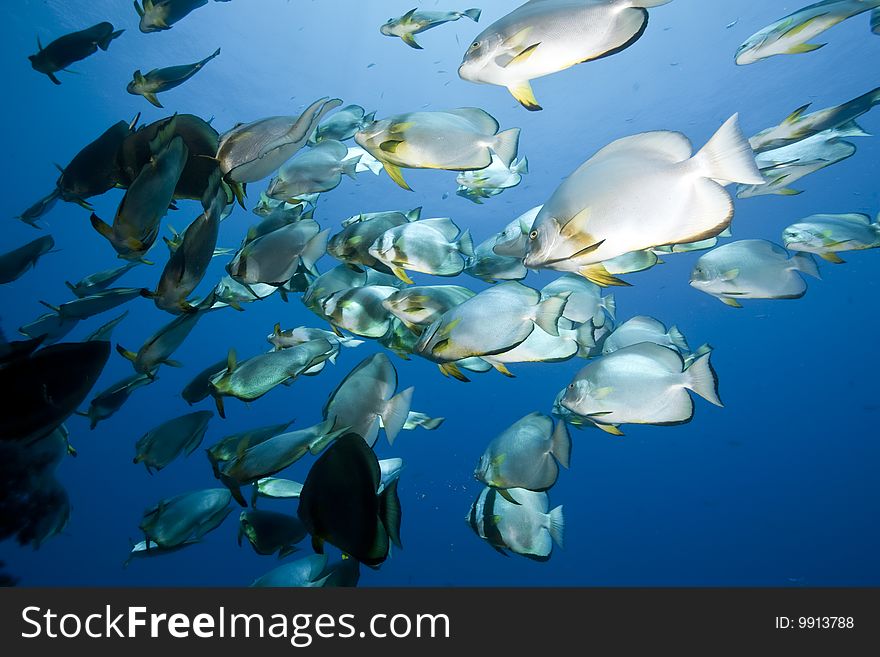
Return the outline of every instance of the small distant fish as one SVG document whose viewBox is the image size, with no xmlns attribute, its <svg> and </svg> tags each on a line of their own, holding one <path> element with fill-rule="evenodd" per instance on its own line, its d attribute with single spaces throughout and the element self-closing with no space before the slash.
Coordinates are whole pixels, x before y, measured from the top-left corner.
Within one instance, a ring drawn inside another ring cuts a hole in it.
<svg viewBox="0 0 880 657">
<path fill-rule="evenodd" d="M 117 210 L 112 227 L 92 212 L 91 222 L 94 229 L 108 240 L 122 259 L 143 261 L 146 254 L 158 237 L 159 225 L 168 210 L 177 184 L 187 160 L 188 150 L 182 138 L 173 134 L 175 121 L 173 118 L 157 135 L 151 146 L 154 157 L 141 171 L 126 192 Z"/>
<path fill-rule="evenodd" d="M 716 375 L 709 362 L 711 351 L 687 365 L 678 351 L 648 342 L 644 342 L 620 349 L 591 362 L 576 374 L 561 399 L 561 405 L 579 416 L 587 418 L 597 427 L 613 435 L 622 435 L 618 425 L 631 423 L 661 425 L 688 423 L 694 414 L 694 405 L 688 391 L 692 391 L 716 406 L 722 406 L 717 390 L 718 384 Z"/>
<path fill-rule="evenodd" d="M 383 305 L 384 300 L 397 291 L 396 287 L 381 285 L 366 285 L 358 287 L 347 288 L 329 295 L 321 301 L 321 313 L 333 326 L 350 332 L 360 337 L 379 338 L 387 334 L 393 316 Z"/>
<path fill-rule="evenodd" d="M 390 269 L 399 279 L 408 284 L 414 283 L 405 271 L 409 270 L 441 276 L 457 276 L 466 267 L 467 259 L 474 256 L 472 239 L 468 230 L 460 231 L 459 227 L 448 218 L 432 218 L 409 222 L 389 229 L 377 238 L 369 250 L 370 255 Z"/>
<path fill-rule="evenodd" d="M 114 31 L 113 25 L 108 22 L 101 22 L 89 28 L 62 36 L 50 43 L 47 47 L 43 47 L 38 37 L 37 41 L 38 54 L 28 56 L 33 69 L 48 76 L 51 81 L 57 85 L 62 84 L 54 74 L 62 70 L 66 70 L 70 65 L 87 57 L 97 52 L 98 48 L 107 51 L 111 42 L 122 34 L 124 30 Z"/>
<path fill-rule="evenodd" d="M 872 109 L 875 105 L 880 104 L 880 86 L 856 98 L 836 106 L 805 114 L 811 103 L 799 107 L 778 125 L 762 130 L 748 140 L 756 154 L 790 145 L 819 133 L 846 125 Z"/>
<path fill-rule="evenodd" d="M 394 479 L 379 493 L 381 473 L 376 455 L 360 435 L 349 433 L 337 439 L 313 464 L 305 480 L 299 500 L 298 515 L 311 535 L 314 548 L 317 553 L 322 554 L 325 541 L 366 565 L 375 567 L 385 561 L 392 545 L 402 548 L 400 537 L 401 509 L 397 491 L 398 480 Z"/>
<path fill-rule="evenodd" d="M 169 548 L 164 548 L 152 541 L 143 540 L 133 545 L 126 560 L 123 564 L 124 568 L 128 566 L 132 560 L 143 558 L 160 556 L 178 551 L 184 548 L 200 542 L 199 540 L 192 539 Z"/>
<path fill-rule="evenodd" d="M 145 374 L 153 371 L 159 366 L 163 364 L 174 367 L 182 367 L 181 363 L 170 358 L 173 353 L 183 342 L 193 329 L 206 310 L 200 308 L 198 312 L 189 313 L 176 318 L 156 331 L 140 348 L 136 354 L 117 344 L 116 349 L 118 353 L 131 362 L 136 372 Z"/>
<path fill-rule="evenodd" d="M 255 508 L 258 499 L 262 497 L 270 499 L 297 499 L 301 493 L 302 487 L 301 483 L 290 480 L 273 477 L 269 476 L 258 480 L 253 485 L 253 493 L 251 501 L 251 506 Z"/>
<path fill-rule="evenodd" d="M 880 223 L 871 221 L 870 216 L 860 213 L 848 214 L 823 214 L 813 215 L 800 220 L 786 228 L 783 233 L 783 237 L 785 248 L 794 251 L 814 253 L 828 262 L 839 264 L 845 262 L 837 255 L 841 252 L 876 248 L 880 247 Z"/>
<path fill-rule="evenodd" d="M 423 328 L 428 326 L 450 309 L 473 297 L 476 293 L 464 287 L 452 285 L 433 285 L 429 286 L 411 286 L 395 292 L 383 301 L 383 306 L 393 314 L 411 330 L 415 333 L 420 334 Z"/>
<path fill-rule="evenodd" d="M 474 473 L 476 479 L 493 488 L 499 489 L 499 494 L 512 503 L 518 504 L 505 489 L 522 488 L 534 491 L 543 491 L 552 487 L 558 478 L 559 466 L 569 467 L 571 448 L 571 440 L 564 422 L 554 423 L 552 418 L 537 412 L 524 416 L 491 441 L 484 452 Z"/>
<path fill-rule="evenodd" d="M 154 542 L 162 548 L 168 548 L 180 546 L 190 541 L 199 540 L 209 532 L 215 529 L 222 523 L 232 510 L 230 506 L 231 498 L 229 491 L 223 488 L 216 488 L 185 493 L 162 501 L 145 512 L 139 528 L 144 532 L 145 540 Z"/>
<path fill-rule="evenodd" d="M 207 4 L 209 0 L 142 0 L 141 5 L 135 0 L 134 6 L 140 18 L 139 27 L 141 32 L 147 33 L 171 29 L 172 26 L 193 11 Z M 220 2 L 226 2 L 230 0 L 214 0 Z"/>
<path fill-rule="evenodd" d="M 763 152 L 757 155 L 756 162 L 765 181 L 763 185 L 737 185 L 736 198 L 747 198 L 771 194 L 787 196 L 800 194 L 801 190 L 794 189 L 791 185 L 802 178 L 853 156 L 857 150 L 856 144 L 841 138 L 845 136 L 868 136 L 859 128 L 852 129 L 847 126 L 841 126 L 812 136 L 784 147 Z"/>
<path fill-rule="evenodd" d="M 466 265 L 463 273 L 489 283 L 511 280 L 520 281 L 528 275 L 528 271 L 522 262 L 522 256 L 518 257 L 497 254 L 494 249 L 497 243 L 497 235 L 493 235 L 475 247 L 473 256 L 467 258 Z"/>
<path fill-rule="evenodd" d="M 49 235 L 45 235 L 6 253 L 0 254 L 0 285 L 15 281 L 36 265 L 40 258 L 54 248 L 55 244 L 54 239 Z"/>
<path fill-rule="evenodd" d="M 315 220 L 304 219 L 280 228 L 257 238 L 243 247 L 239 251 L 226 267 L 227 271 L 232 278 L 246 286 L 262 283 L 279 287 L 287 283 L 293 276 L 301 264 L 309 271 L 314 271 L 314 265 L 326 251 L 329 229 L 322 231 Z"/>
<path fill-rule="evenodd" d="M 287 563 L 272 570 L 256 579 L 250 586 L 260 588 L 280 587 L 285 588 L 323 587 L 333 573 L 325 573 L 327 566 L 327 557 L 323 554 L 316 554 Z"/>
<path fill-rule="evenodd" d="M 159 108 L 163 107 L 157 98 L 156 94 L 170 90 L 182 84 L 191 78 L 197 73 L 209 62 L 220 54 L 219 47 L 215 52 L 204 59 L 193 64 L 181 65 L 154 69 L 143 75 L 139 69 L 134 72 L 132 81 L 128 83 L 127 88 L 128 93 L 142 96 L 153 105 Z"/>
<path fill-rule="evenodd" d="M 862 13 L 880 7 L 880 0 L 824 0 L 802 8 L 764 28 L 747 39 L 737 50 L 735 60 L 737 65 L 747 65 L 775 55 L 805 53 L 814 51 L 827 44 L 810 44 L 809 40 L 845 20 Z"/>
<path fill-rule="evenodd" d="M 272 333 L 267 336 L 267 341 L 272 344 L 275 350 L 279 350 L 291 348 L 311 340 L 324 339 L 343 347 L 353 348 L 363 344 L 363 341 L 348 337 L 342 337 L 332 332 L 303 326 L 294 329 L 282 330 L 280 324 L 276 324 Z"/>
<path fill-rule="evenodd" d="M 614 54 L 631 46 L 641 37 L 648 24 L 648 9 L 665 4 L 671 0 L 589 0 L 578 2 L 531 0 L 493 23 L 477 36 L 464 55 L 459 71 L 460 78 L 473 82 L 504 86 L 524 108 L 534 111 L 542 109 L 535 98 L 530 81 L 571 67 L 575 65 Z"/>
<path fill-rule="evenodd" d="M 459 108 L 450 110 L 401 114 L 375 121 L 361 129 L 355 136 L 355 141 L 383 164 L 388 175 L 402 188 L 411 190 L 402 175 L 401 167 L 417 169 L 438 169 L 459 171 L 483 169 L 491 165 L 493 152 L 506 166 L 517 156 L 520 128 L 513 128 L 499 133 L 499 123 L 485 111 L 477 108 Z"/>
<path fill-rule="evenodd" d="M 246 502 L 241 492 L 241 488 L 282 471 L 309 453 L 320 454 L 326 446 L 345 431 L 345 429 L 332 429 L 329 422 L 323 422 L 313 426 L 299 430 L 276 434 L 261 440 L 265 434 L 239 440 L 236 452 L 223 461 L 216 461 L 218 479 L 229 488 L 233 496 L 241 506 L 246 506 Z M 210 452 L 214 459 L 217 452 L 216 445 Z M 224 439 L 223 444 L 235 445 L 236 443 Z"/>
<path fill-rule="evenodd" d="M 305 145 L 324 115 L 341 104 L 342 100 L 325 97 L 313 102 L 300 116 L 275 116 L 236 126 L 221 136 L 216 157 L 227 182 L 249 183 L 264 179 L 277 170 Z"/>
<path fill-rule="evenodd" d="M 558 324 L 563 313 L 566 302 L 565 298 L 555 296 L 542 300 L 539 292 L 512 280 L 487 289 L 448 311 L 423 332 L 417 346 L 418 353 L 440 364 L 443 372 L 455 376 L 457 368 L 451 362 L 471 357 L 500 354 L 512 349 L 526 340 L 537 326 L 552 336 L 558 335 Z M 493 326 L 493 331 L 486 331 L 485 326 Z"/>
<path fill-rule="evenodd" d="M 181 454 L 190 455 L 202 443 L 209 422 L 213 417 L 212 411 L 197 411 L 170 419 L 148 431 L 136 441 L 134 463 L 143 463 L 149 473 L 161 470 Z"/>
<path fill-rule="evenodd" d="M 116 326 L 123 321 L 128 314 L 128 309 L 118 316 L 102 325 L 87 336 L 83 341 L 109 341 Z"/>
<path fill-rule="evenodd" d="M 220 469 L 223 464 L 240 456 L 248 449 L 283 433 L 294 422 L 291 420 L 278 424 L 258 427 L 226 436 L 210 447 L 206 449 L 206 454 L 211 464 L 215 477 L 220 478 Z"/>
<path fill-rule="evenodd" d="M 528 173 L 528 161 L 525 157 L 511 161 L 510 165 L 505 165 L 497 155 L 493 153 L 491 166 L 481 170 L 463 172 L 457 175 L 456 181 L 459 185 L 456 194 L 478 204 L 482 204 L 482 199 L 494 197 L 507 189 L 512 188 L 520 184 L 523 175 Z"/>
<path fill-rule="evenodd" d="M 78 323 L 79 319 L 71 319 L 63 317 L 54 312 L 50 312 L 39 317 L 23 325 L 18 329 L 21 334 L 34 339 L 41 338 L 42 344 L 49 345 L 55 343 L 70 332 Z"/>
<path fill-rule="evenodd" d="M 345 263 L 370 267 L 386 272 L 390 272 L 389 268 L 368 252 L 377 239 L 388 230 L 419 219 L 421 212 L 421 207 L 405 212 L 394 211 L 373 213 L 363 213 L 350 218 L 342 223 L 343 229 L 331 237 L 328 243 L 327 252 L 335 258 Z"/>
<path fill-rule="evenodd" d="M 398 379 L 396 370 L 391 362 L 382 351 L 358 364 L 343 380 L 330 396 L 323 409 L 324 419 L 336 429 L 342 428 L 357 433 L 371 448 L 377 441 L 380 422 L 391 445 L 408 419 L 414 388 L 410 387 L 397 393 Z"/>
<path fill-rule="evenodd" d="M 503 498 L 498 490 L 486 486 L 473 504 L 465 520 L 479 537 L 485 540 L 500 553 L 506 555 L 505 549 L 537 561 L 547 561 L 550 557 L 554 543 L 562 548 L 564 540 L 564 518 L 562 505 L 549 511 L 549 498 L 546 493 L 513 488 L 507 491 L 513 502 Z"/>
<path fill-rule="evenodd" d="M 345 141 L 352 138 L 359 129 L 375 120 L 375 112 L 367 113 L 365 109 L 358 105 L 347 105 L 321 121 L 310 138 L 309 142 L 312 146 L 326 140 Z M 373 63 L 367 67 L 373 67 Z"/>
<path fill-rule="evenodd" d="M 605 339 L 602 350 L 602 354 L 609 354 L 629 346 L 643 342 L 649 342 L 674 349 L 684 356 L 691 352 L 685 337 L 677 327 L 673 326 L 667 330 L 665 325 L 660 321 L 648 316 L 636 316 L 626 321 L 618 327 Z"/>
<path fill-rule="evenodd" d="M 392 18 L 380 27 L 380 31 L 383 35 L 400 37 L 406 44 L 415 49 L 422 49 L 415 39 L 414 35 L 446 23 L 458 20 L 463 17 L 467 17 L 475 22 L 479 21 L 481 10 L 476 8 L 469 9 L 462 11 L 419 11 L 418 8 L 414 8 L 398 18 Z"/>
<path fill-rule="evenodd" d="M 293 203 L 299 200 L 300 195 L 326 192 L 336 188 L 340 184 L 343 174 L 356 180 L 356 170 L 361 156 L 348 158 L 348 148 L 339 141 L 326 139 L 287 162 L 270 182 L 266 193 L 269 197 Z"/>
<path fill-rule="evenodd" d="M 134 391 L 154 382 L 157 377 L 153 374 L 146 374 L 136 373 L 116 382 L 96 395 L 90 402 L 88 410 L 84 415 L 88 417 L 90 422 L 90 429 L 95 429 L 98 423 L 109 418 L 122 407 Z"/>
<path fill-rule="evenodd" d="M 816 264 L 809 254 L 796 254 L 792 256 L 783 248 L 769 241 L 755 239 L 732 242 L 716 248 L 697 259 L 690 278 L 690 285 L 696 289 L 716 297 L 728 306 L 740 308 L 739 299 L 798 299 L 806 293 L 807 284 L 800 274 L 804 273 L 817 278 L 819 274 Z"/>
<path fill-rule="evenodd" d="M 143 288 L 114 288 L 97 292 L 92 295 L 86 296 L 55 306 L 43 301 L 41 303 L 52 310 L 60 316 L 67 319 L 80 320 L 108 311 L 132 300 L 145 295 L 148 291 Z"/>
<path fill-rule="evenodd" d="M 242 544 L 242 538 L 246 538 L 258 555 L 272 555 L 277 553 L 279 560 L 297 551 L 296 545 L 309 534 L 299 519 L 293 516 L 271 511 L 252 509 L 240 512 L 239 525 L 238 544 Z"/>
<path fill-rule="evenodd" d="M 318 339 L 281 351 L 273 351 L 253 357 L 239 363 L 233 349 L 229 352 L 227 368 L 211 379 L 212 393 L 221 417 L 225 417 L 223 397 L 232 396 L 244 401 L 252 401 L 262 396 L 278 385 L 293 380 L 322 361 L 326 360 L 339 349 L 326 340 Z"/>
<path fill-rule="evenodd" d="M 139 262 L 129 262 L 119 267 L 103 271 L 84 277 L 75 284 L 66 281 L 65 284 L 76 296 L 80 298 L 93 295 L 105 289 L 115 282 L 130 270 L 140 264 Z"/>
<path fill-rule="evenodd" d="M 41 228 L 36 222 L 50 211 L 60 197 L 60 190 L 56 189 L 37 201 L 15 218 L 35 228 Z"/>
</svg>

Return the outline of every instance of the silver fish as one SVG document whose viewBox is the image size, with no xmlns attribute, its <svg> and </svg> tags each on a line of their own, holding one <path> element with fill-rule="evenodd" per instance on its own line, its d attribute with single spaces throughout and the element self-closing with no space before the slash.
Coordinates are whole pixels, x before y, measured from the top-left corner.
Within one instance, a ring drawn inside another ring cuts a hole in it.
<svg viewBox="0 0 880 657">
<path fill-rule="evenodd" d="M 827 261 L 837 264 L 844 262 L 838 253 L 848 251 L 870 249 L 880 247 L 880 223 L 872 221 L 868 215 L 860 213 L 848 214 L 819 214 L 804 218 L 786 228 L 783 233 L 785 249 L 813 253 Z"/>
<path fill-rule="evenodd" d="M 466 265 L 467 259 L 474 256 L 472 239 L 468 230 L 461 232 L 456 224 L 447 218 L 434 218 L 415 221 L 391 228 L 378 237 L 369 250 L 369 254 L 389 268 L 399 279 L 408 284 L 414 283 L 405 271 L 408 270 L 442 276 L 455 276 L 461 273 Z"/>
<path fill-rule="evenodd" d="M 328 116 L 319 123 L 309 141 L 312 146 L 326 140 L 344 141 L 352 138 L 359 129 L 375 120 L 375 112 L 366 113 L 363 107 L 356 105 L 349 105 Z"/>
<path fill-rule="evenodd" d="M 340 184 L 343 174 L 356 180 L 356 167 L 360 160 L 359 156 L 348 158 L 348 148 L 339 141 L 325 140 L 293 158 L 282 167 L 271 181 L 266 193 L 269 197 L 286 201 L 290 203 L 298 201 L 301 195 L 326 192 L 334 189 Z"/>
<path fill-rule="evenodd" d="M 0 255 L 0 284 L 9 283 L 19 278 L 30 269 L 36 266 L 39 259 L 54 248 L 55 244 L 54 240 L 50 235 L 46 235 L 6 253 Z"/>
<path fill-rule="evenodd" d="M 202 442 L 209 422 L 213 415 L 212 411 L 198 411 L 173 418 L 146 432 L 137 442 L 135 446 L 136 454 L 133 463 L 144 463 L 148 472 L 152 474 L 153 469 L 160 471 L 181 454 L 190 455 Z"/>
<path fill-rule="evenodd" d="M 229 491 L 223 488 L 215 488 L 186 493 L 162 501 L 145 512 L 140 527 L 144 534 L 146 540 L 154 542 L 163 548 L 179 546 L 189 541 L 201 539 L 204 535 L 218 527 L 231 511 L 230 503 L 231 497 Z"/>
<path fill-rule="evenodd" d="M 172 89 L 182 84 L 191 78 L 197 73 L 209 62 L 220 54 L 220 47 L 212 54 L 198 62 L 191 64 L 174 66 L 151 70 L 144 75 L 139 69 L 134 72 L 132 81 L 128 83 L 127 88 L 128 93 L 142 96 L 155 107 L 162 108 L 156 94 Z"/>
<path fill-rule="evenodd" d="M 486 487 L 481 493 L 465 519 L 476 533 L 498 551 L 505 555 L 504 549 L 538 561 L 547 561 L 550 557 L 554 543 L 562 547 L 564 540 L 564 518 L 562 505 L 549 511 L 549 498 L 546 492 L 536 492 L 523 489 L 511 489 L 507 491 L 515 503 L 505 500 L 496 489 Z"/>
<path fill-rule="evenodd" d="M 475 22 L 479 21 L 481 10 L 477 8 L 468 9 L 463 11 L 420 11 L 417 7 L 396 18 L 391 18 L 380 27 L 380 32 L 386 36 L 395 36 L 400 38 L 410 47 L 416 49 L 423 49 L 414 38 L 415 35 L 443 24 L 459 20 L 464 17 L 469 18 Z"/>
</svg>

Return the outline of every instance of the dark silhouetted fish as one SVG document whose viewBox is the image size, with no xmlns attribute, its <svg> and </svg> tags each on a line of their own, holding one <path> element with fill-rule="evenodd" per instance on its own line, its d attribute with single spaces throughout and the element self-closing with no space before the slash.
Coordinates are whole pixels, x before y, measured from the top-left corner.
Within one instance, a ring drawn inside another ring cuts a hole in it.
<svg viewBox="0 0 880 657">
<path fill-rule="evenodd" d="M 62 84 L 53 73 L 66 69 L 72 64 L 94 54 L 99 49 L 106 51 L 113 40 L 122 34 L 124 30 L 114 31 L 113 25 L 108 22 L 101 22 L 89 28 L 62 36 L 52 42 L 45 49 L 37 38 L 38 54 L 30 55 L 29 59 L 34 70 L 47 75 L 51 81 L 57 85 Z"/>
</svg>

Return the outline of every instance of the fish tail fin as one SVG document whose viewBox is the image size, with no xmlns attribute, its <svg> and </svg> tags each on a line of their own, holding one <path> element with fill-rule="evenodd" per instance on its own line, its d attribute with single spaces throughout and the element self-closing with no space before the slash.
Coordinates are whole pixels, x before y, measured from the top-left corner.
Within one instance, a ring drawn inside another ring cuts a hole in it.
<svg viewBox="0 0 880 657">
<path fill-rule="evenodd" d="M 537 326 L 547 333 L 555 337 L 559 336 L 558 329 L 558 324 L 568 300 L 567 296 L 560 295 L 549 297 L 540 302 L 537 307 L 534 321 Z"/>
<path fill-rule="evenodd" d="M 839 137 L 868 137 L 873 136 L 867 132 L 853 119 L 838 127 L 835 131 L 835 135 Z"/>
<path fill-rule="evenodd" d="M 469 18 L 475 22 L 479 21 L 481 14 L 481 9 L 477 8 L 472 8 L 461 12 L 463 16 L 465 16 Z"/>
<path fill-rule="evenodd" d="M 524 156 L 514 163 L 511 170 L 515 173 L 523 175 L 529 173 L 529 166 L 527 158 Z"/>
<path fill-rule="evenodd" d="M 614 295 L 609 295 L 601 298 L 600 305 L 604 310 L 607 315 L 612 322 L 616 320 L 616 303 Z"/>
<path fill-rule="evenodd" d="M 213 53 L 202 61 L 203 65 L 208 62 L 220 55 L 222 49 L 218 47 Z"/>
<path fill-rule="evenodd" d="M 801 272 L 809 275 L 818 279 L 821 279 L 817 264 L 811 254 L 802 252 L 797 252 L 792 258 L 792 262 L 796 269 Z"/>
<path fill-rule="evenodd" d="M 717 376 L 711 365 L 710 360 L 711 352 L 698 357 L 690 364 L 685 371 L 687 381 L 686 386 L 691 390 L 716 406 L 722 407 L 723 405 L 718 394 L 718 383 Z"/>
<path fill-rule="evenodd" d="M 114 31 L 106 37 L 100 41 L 96 44 L 104 51 L 107 51 L 111 42 L 115 39 L 122 35 L 125 30 L 121 28 L 121 30 Z"/>
<path fill-rule="evenodd" d="M 562 505 L 552 509 L 548 517 L 549 523 L 548 530 L 552 539 L 559 547 L 564 549 L 564 529 L 565 525 Z"/>
<path fill-rule="evenodd" d="M 571 438 L 566 423 L 561 420 L 557 422 L 551 437 L 551 452 L 558 462 L 566 468 L 570 467 L 571 450 L 572 446 Z"/>
<path fill-rule="evenodd" d="M 326 252 L 330 230 L 329 228 L 320 232 L 310 239 L 305 248 L 301 256 L 301 260 L 304 266 L 312 273 L 317 275 L 315 268 L 316 263 Z"/>
<path fill-rule="evenodd" d="M 474 251 L 473 240 L 469 229 L 466 229 L 457 240 L 458 251 L 465 257 L 474 257 Z"/>
<path fill-rule="evenodd" d="M 353 179 L 356 179 L 356 175 L 357 167 L 362 157 L 361 154 L 341 162 L 342 169 L 342 173 Z M 374 173 L 378 174 L 378 169 Z"/>
<path fill-rule="evenodd" d="M 744 136 L 738 124 L 738 114 L 733 114 L 691 160 L 704 175 L 724 185 L 734 183 L 762 185 L 765 181 L 756 164 L 754 153 L 748 141 Z"/>
<path fill-rule="evenodd" d="M 870 18 L 870 24 L 871 30 L 873 34 L 880 35 L 880 8 L 877 8 L 871 11 Z M 875 91 L 875 98 L 877 98 L 877 102 L 880 102 L 880 95 Z"/>
<path fill-rule="evenodd" d="M 690 349 L 685 337 L 676 326 L 672 326 L 669 330 L 667 334 L 673 345 L 681 352 L 690 352 Z"/>
<path fill-rule="evenodd" d="M 518 144 L 521 132 L 519 128 L 513 128 L 499 133 L 495 137 L 495 142 L 493 150 L 506 167 L 509 167 L 512 160 L 516 157 L 518 150 Z"/>
<path fill-rule="evenodd" d="M 392 445 L 397 436 L 405 424 L 408 416 L 414 391 L 414 387 L 410 387 L 388 400 L 379 414 L 381 418 L 390 445 Z"/>
<path fill-rule="evenodd" d="M 397 491 L 398 479 L 395 479 L 388 484 L 379 497 L 379 516 L 391 542 L 400 549 L 402 549 L 402 545 L 400 537 L 400 531 L 402 515 L 401 505 Z"/>
</svg>

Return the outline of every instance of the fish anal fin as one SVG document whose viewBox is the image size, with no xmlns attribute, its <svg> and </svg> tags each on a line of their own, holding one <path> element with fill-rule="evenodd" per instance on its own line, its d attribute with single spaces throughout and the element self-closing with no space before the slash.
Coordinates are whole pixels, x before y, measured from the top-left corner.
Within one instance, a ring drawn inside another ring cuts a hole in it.
<svg viewBox="0 0 880 657">
<path fill-rule="evenodd" d="M 530 82 L 528 80 L 513 84 L 507 87 L 512 96 L 524 107 L 530 111 L 539 111 L 543 109 L 538 103 L 534 95 Z"/>
</svg>

